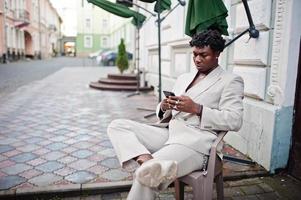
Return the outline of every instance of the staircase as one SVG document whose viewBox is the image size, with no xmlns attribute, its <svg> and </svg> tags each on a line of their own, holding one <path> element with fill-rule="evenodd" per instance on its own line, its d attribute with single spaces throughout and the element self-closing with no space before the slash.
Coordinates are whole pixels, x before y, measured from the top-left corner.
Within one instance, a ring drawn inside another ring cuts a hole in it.
<svg viewBox="0 0 301 200">
<path fill-rule="evenodd" d="M 128 74 L 108 74 L 107 78 L 101 78 L 96 82 L 92 82 L 88 85 L 92 88 L 98 89 L 101 90 L 120 91 L 136 91 L 137 89 L 137 85 L 138 83 L 136 75 Z M 150 87 L 139 87 L 139 91 L 150 91 L 154 89 Z"/>
</svg>

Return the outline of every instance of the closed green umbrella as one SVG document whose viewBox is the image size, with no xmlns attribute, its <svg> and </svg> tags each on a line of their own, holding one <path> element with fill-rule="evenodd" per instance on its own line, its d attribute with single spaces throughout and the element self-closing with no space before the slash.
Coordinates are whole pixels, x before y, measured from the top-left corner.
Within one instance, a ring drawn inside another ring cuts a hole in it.
<svg viewBox="0 0 301 200">
<path fill-rule="evenodd" d="M 154 8 L 154 11 L 158 13 L 159 11 L 160 10 L 161 12 L 165 10 L 169 10 L 171 7 L 171 0 L 159 0 L 161 1 L 157 1 Z M 145 0 L 141 0 L 139 1 L 143 1 Z M 160 5 L 160 8 L 159 7 Z"/>
<path fill-rule="evenodd" d="M 185 29 L 185 34 L 192 36 L 197 33 L 206 30 L 210 28 L 214 29 L 218 29 L 223 35 L 228 35 L 228 31 L 227 30 L 228 26 L 227 23 L 226 18 L 228 15 L 227 10 L 222 0 L 190 0 L 188 6 Z"/>
<path fill-rule="evenodd" d="M 139 27 L 141 27 L 146 18 L 145 16 L 135 11 L 134 11 L 123 5 L 110 2 L 111 1 L 103 0 L 87 0 L 88 2 L 93 4 L 109 12 L 121 17 L 128 18 L 133 17 L 132 23 L 136 26 Z"/>
</svg>

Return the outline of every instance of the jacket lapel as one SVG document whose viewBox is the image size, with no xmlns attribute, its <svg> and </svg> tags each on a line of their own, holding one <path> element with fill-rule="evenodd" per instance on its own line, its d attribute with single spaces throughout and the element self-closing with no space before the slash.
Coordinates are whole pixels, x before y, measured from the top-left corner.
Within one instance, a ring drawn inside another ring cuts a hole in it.
<svg viewBox="0 0 301 200">
<path fill-rule="evenodd" d="M 220 76 L 223 71 L 223 69 L 219 66 L 210 73 L 202 80 L 198 83 L 189 89 L 185 94 L 193 99 L 194 99 L 204 92 L 213 85 L 220 80 L 221 76 Z"/>
</svg>

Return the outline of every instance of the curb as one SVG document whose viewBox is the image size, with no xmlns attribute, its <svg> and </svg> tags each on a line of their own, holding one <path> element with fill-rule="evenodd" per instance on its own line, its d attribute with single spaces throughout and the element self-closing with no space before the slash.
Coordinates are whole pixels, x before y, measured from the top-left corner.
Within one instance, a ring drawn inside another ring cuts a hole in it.
<svg viewBox="0 0 301 200">
<path fill-rule="evenodd" d="M 37 199 L 44 198 L 48 199 L 52 197 L 70 197 L 84 195 L 86 196 L 90 194 L 103 194 L 107 193 L 120 192 L 129 191 L 133 181 L 117 181 L 119 182 L 96 183 L 81 184 L 63 185 L 58 185 L 48 186 L 36 188 L 23 188 L 11 190 L 6 190 L 0 191 L 0 200 L 11 200 L 32 199 L 36 200 Z"/>
</svg>

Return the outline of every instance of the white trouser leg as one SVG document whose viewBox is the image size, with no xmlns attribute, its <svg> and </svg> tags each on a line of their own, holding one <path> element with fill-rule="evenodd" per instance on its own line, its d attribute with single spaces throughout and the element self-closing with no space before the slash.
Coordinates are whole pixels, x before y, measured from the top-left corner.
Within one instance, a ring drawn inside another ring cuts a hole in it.
<svg viewBox="0 0 301 200">
<path fill-rule="evenodd" d="M 141 123 L 130 120 L 123 119 L 119 119 L 111 122 L 108 128 L 107 132 L 121 165 L 126 161 L 127 161 L 142 154 L 152 153 L 158 150 L 163 147 L 164 143 L 168 140 L 168 129 L 156 127 Z"/>
<path fill-rule="evenodd" d="M 153 154 L 154 159 L 150 161 L 154 162 L 155 160 L 159 162 L 168 160 L 177 162 L 177 178 L 188 174 L 191 172 L 201 168 L 203 163 L 204 155 L 193 150 L 185 146 L 177 144 L 171 144 L 164 147 Z M 127 199 L 130 200 L 134 200 L 143 198 L 144 199 L 151 200 L 155 199 L 156 189 L 144 186 L 135 178 Z M 167 187 L 169 183 L 163 186 L 161 184 L 160 189 L 163 189 Z M 148 165 L 142 165 L 139 170 L 141 171 L 143 167 Z"/>
</svg>

